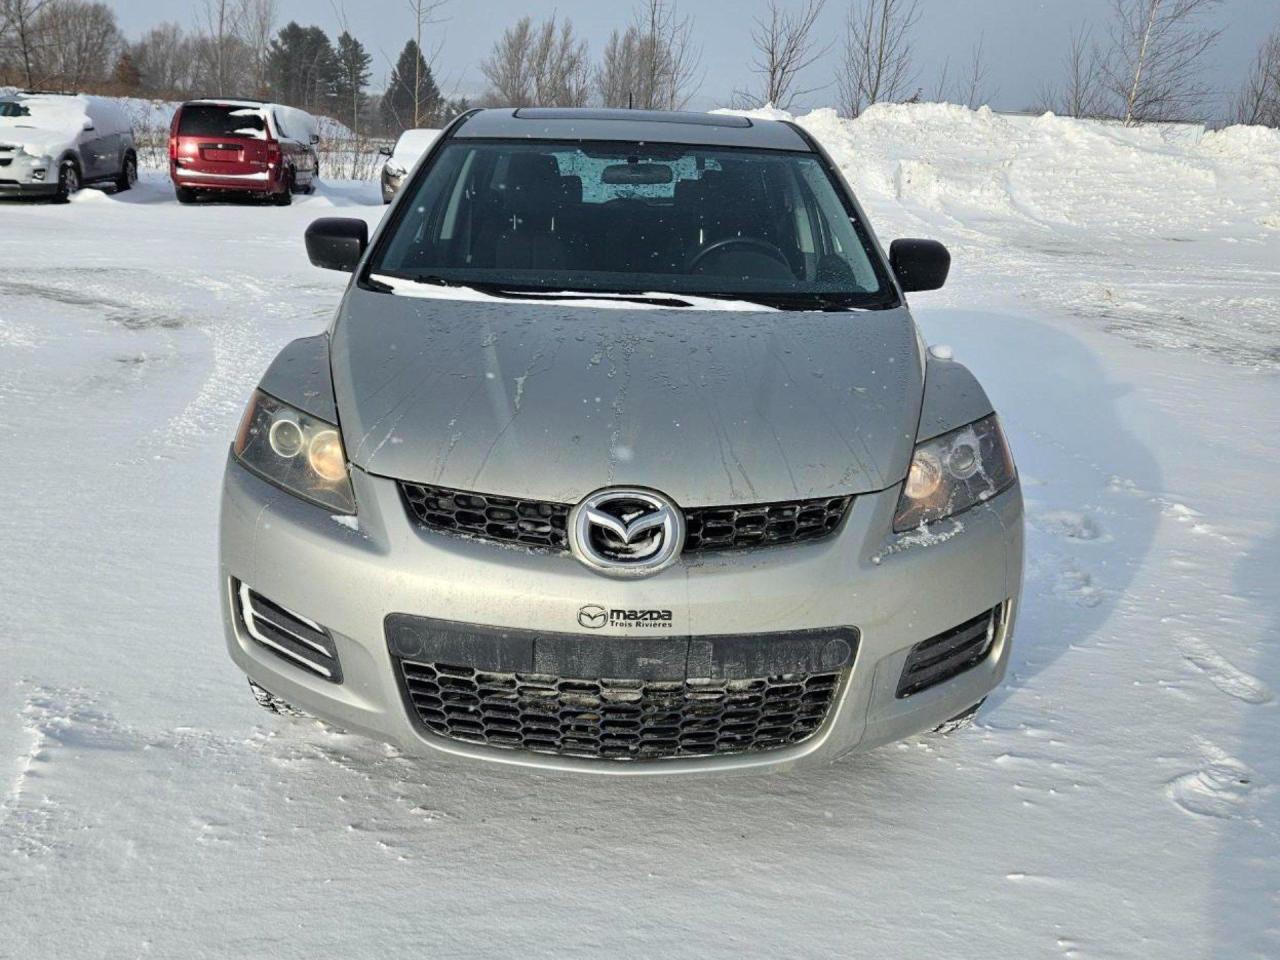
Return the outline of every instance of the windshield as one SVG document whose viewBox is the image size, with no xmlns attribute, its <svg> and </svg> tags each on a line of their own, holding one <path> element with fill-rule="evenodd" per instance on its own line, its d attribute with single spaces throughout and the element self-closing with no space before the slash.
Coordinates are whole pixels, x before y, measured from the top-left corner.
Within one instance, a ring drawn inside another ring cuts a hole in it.
<svg viewBox="0 0 1280 960">
<path fill-rule="evenodd" d="M 245 106 L 205 104 L 187 104 L 181 110 L 178 131 L 179 135 L 205 137 L 229 137 L 240 136 L 262 138 L 266 131 L 265 119 L 261 110 Z"/>
<path fill-rule="evenodd" d="M 682 293 L 739 298 L 803 307 L 884 306 L 898 302 L 867 235 L 816 156 L 808 153 L 620 143 L 455 141 L 447 145 L 415 183 L 372 261 L 372 273 L 433 283 L 472 285 L 503 290 Z"/>
</svg>

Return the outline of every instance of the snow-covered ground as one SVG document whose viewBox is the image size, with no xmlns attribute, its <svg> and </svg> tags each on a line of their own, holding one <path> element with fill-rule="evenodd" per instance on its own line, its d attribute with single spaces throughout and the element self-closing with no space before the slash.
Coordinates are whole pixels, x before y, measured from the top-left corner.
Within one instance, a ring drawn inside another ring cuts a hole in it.
<svg viewBox="0 0 1280 960">
<path fill-rule="evenodd" d="M 794 775 L 670 782 L 546 777 L 442 761 L 423 765 L 373 742 L 261 713 L 225 655 L 215 599 L 215 503 L 225 451 L 243 403 L 269 359 L 287 340 L 319 330 L 334 309 L 344 278 L 307 265 L 301 230 L 316 215 L 382 216 L 376 185 L 331 183 L 289 208 L 243 205 L 178 206 L 158 173 L 122 197 L 87 191 L 66 207 L 0 204 L 0 436 L 5 454 L 0 561 L 0 957 L 530 957 L 1255 958 L 1280 956 L 1280 289 L 1280 140 L 1273 132 L 1230 130 L 1193 143 L 1052 119 L 1019 123 L 954 107 L 878 108 L 853 125 L 820 113 L 805 119 L 853 179 L 881 237 L 934 236 L 950 245 L 956 262 L 946 290 L 913 298 L 928 339 L 949 344 L 980 375 L 1005 419 L 1021 469 L 1030 516 L 1027 585 L 1010 674 L 972 729 L 947 739 L 925 738 Z"/>
</svg>

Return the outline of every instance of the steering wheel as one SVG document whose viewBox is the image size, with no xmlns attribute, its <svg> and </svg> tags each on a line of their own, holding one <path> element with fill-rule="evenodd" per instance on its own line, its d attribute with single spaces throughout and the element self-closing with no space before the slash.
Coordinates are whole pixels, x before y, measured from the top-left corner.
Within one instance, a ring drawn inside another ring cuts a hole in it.
<svg viewBox="0 0 1280 960">
<path fill-rule="evenodd" d="M 712 243 L 693 256 L 689 261 L 686 272 L 691 273 L 708 257 L 731 247 L 740 246 L 754 250 L 776 260 L 791 273 L 792 267 L 790 262 L 779 247 L 762 239 L 747 237 L 730 237 Z"/>
</svg>

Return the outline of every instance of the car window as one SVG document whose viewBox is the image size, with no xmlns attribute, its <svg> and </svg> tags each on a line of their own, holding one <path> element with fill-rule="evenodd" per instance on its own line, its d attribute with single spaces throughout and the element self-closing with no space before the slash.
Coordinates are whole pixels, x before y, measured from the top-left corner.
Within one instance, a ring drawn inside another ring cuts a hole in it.
<svg viewBox="0 0 1280 960">
<path fill-rule="evenodd" d="M 401 277 L 535 289 L 610 291 L 683 292 L 713 295 L 762 294 L 785 301 L 819 299 L 823 305 L 884 305 L 897 299 L 869 235 L 818 156 L 809 153 L 620 143 L 454 141 L 446 146 L 409 189 L 412 200 L 403 205 L 373 259 L 373 270 Z"/>
<path fill-rule="evenodd" d="M 247 136 L 260 139 L 265 138 L 266 128 L 265 117 L 260 110 L 241 106 L 218 104 L 187 104 L 181 110 L 178 131 L 179 135 L 215 137 Z"/>
<path fill-rule="evenodd" d="M 10 100 L 0 100 L 0 117 L 25 117 L 30 116 L 30 110 L 21 102 Z"/>
</svg>

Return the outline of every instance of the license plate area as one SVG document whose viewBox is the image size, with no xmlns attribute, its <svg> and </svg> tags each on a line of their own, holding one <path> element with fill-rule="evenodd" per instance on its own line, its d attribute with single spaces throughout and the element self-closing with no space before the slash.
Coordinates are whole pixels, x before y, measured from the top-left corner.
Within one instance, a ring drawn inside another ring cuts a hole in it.
<svg viewBox="0 0 1280 960">
<path fill-rule="evenodd" d="M 238 147 L 208 147 L 201 149 L 201 159 L 212 162 L 241 162 L 243 150 Z"/>
</svg>

